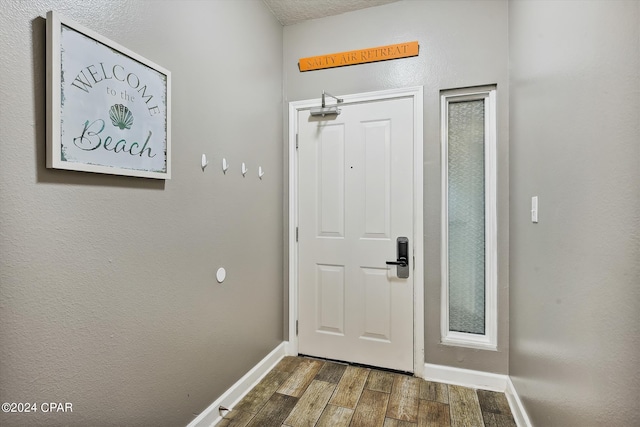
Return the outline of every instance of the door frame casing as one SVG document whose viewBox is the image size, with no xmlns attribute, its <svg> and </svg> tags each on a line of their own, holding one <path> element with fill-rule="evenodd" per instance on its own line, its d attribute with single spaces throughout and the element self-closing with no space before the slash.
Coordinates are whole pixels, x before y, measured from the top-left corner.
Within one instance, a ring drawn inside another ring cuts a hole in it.
<svg viewBox="0 0 640 427">
<path fill-rule="evenodd" d="M 344 100 L 343 105 L 380 101 L 398 98 L 413 98 L 413 144 L 414 168 L 413 179 L 414 191 L 413 198 L 414 210 L 413 214 L 414 230 L 413 238 L 414 276 L 413 362 L 415 376 L 422 377 L 424 366 L 424 286 L 423 181 L 423 86 L 386 90 L 339 96 Z M 289 194 L 288 199 L 289 207 L 288 211 L 289 285 L 288 329 L 289 329 L 287 353 L 291 355 L 298 355 L 298 340 L 296 323 L 298 318 L 298 243 L 296 237 L 296 229 L 298 225 L 298 159 L 296 146 L 298 130 L 298 112 L 321 105 L 321 98 L 289 102 L 288 149 Z"/>
</svg>

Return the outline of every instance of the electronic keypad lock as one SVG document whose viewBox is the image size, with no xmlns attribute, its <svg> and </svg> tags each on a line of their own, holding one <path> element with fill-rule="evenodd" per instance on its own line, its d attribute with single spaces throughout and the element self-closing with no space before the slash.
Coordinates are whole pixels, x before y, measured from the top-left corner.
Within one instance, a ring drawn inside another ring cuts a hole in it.
<svg viewBox="0 0 640 427">
<path fill-rule="evenodd" d="M 410 269 L 409 266 L 409 241 L 407 237 L 397 237 L 397 261 L 387 261 L 386 264 L 389 265 L 393 265 L 397 266 L 397 277 L 404 279 L 408 278 Z"/>
</svg>

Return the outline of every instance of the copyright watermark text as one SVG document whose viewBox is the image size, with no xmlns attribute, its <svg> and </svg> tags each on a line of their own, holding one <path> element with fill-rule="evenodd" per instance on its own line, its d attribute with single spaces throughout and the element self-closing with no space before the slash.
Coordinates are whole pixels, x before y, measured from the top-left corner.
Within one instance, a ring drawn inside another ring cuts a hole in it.
<svg viewBox="0 0 640 427">
<path fill-rule="evenodd" d="M 6 402 L 1 405 L 2 412 L 7 413 L 32 413 L 36 412 L 53 413 L 64 413 L 73 412 L 73 404 L 69 402 L 46 402 L 42 403 L 32 402 Z"/>
</svg>

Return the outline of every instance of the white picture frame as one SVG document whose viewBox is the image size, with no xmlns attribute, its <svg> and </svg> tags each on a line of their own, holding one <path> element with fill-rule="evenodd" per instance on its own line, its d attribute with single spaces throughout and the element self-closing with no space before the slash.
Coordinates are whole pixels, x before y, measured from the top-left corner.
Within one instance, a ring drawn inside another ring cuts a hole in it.
<svg viewBox="0 0 640 427">
<path fill-rule="evenodd" d="M 171 75 L 169 71 L 139 55 L 54 11 L 47 14 L 47 134 L 46 167 L 50 168 L 161 179 L 171 179 Z"/>
</svg>

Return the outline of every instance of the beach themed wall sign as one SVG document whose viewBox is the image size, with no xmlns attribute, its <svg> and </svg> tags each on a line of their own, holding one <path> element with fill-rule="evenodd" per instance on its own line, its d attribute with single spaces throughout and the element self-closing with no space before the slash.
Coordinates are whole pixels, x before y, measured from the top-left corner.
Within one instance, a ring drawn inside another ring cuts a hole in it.
<svg viewBox="0 0 640 427">
<path fill-rule="evenodd" d="M 137 54 L 98 34 L 54 12 L 47 13 L 47 167 L 52 168 L 162 179 L 171 179 L 171 116 L 170 99 L 171 79 L 170 72 Z"/>
</svg>

